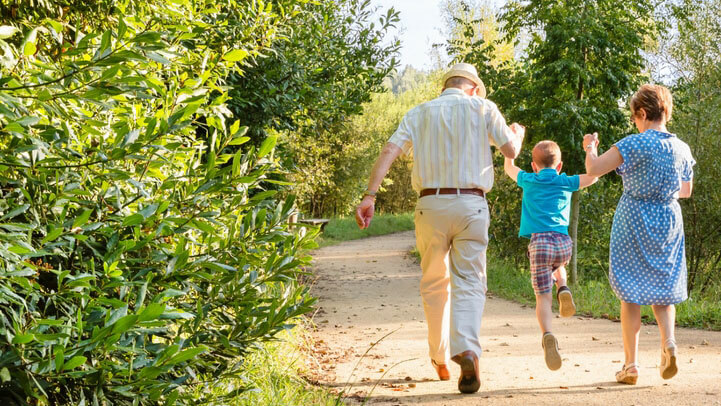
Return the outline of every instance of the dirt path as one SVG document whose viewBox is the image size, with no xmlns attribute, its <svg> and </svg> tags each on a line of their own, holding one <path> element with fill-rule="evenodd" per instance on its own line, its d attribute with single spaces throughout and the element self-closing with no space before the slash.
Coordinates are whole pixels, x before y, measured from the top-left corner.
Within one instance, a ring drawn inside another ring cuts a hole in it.
<svg viewBox="0 0 721 406">
<path fill-rule="evenodd" d="M 628 386 L 615 383 L 614 372 L 619 369 L 623 358 L 620 325 L 611 321 L 576 317 L 554 320 L 554 329 L 559 340 L 564 363 L 559 371 L 548 371 L 543 360 L 539 334 L 533 309 L 490 296 L 484 314 L 481 340 L 484 350 L 480 363 L 482 384 L 480 391 L 472 396 L 457 393 L 458 366 L 451 364 L 452 381 L 438 381 L 427 357 L 426 328 L 419 291 L 420 268 L 407 253 L 414 245 L 413 232 L 404 233 L 348 242 L 316 251 L 314 269 L 318 279 L 312 291 L 319 299 L 319 310 L 314 319 L 318 326 L 314 336 L 318 344 L 316 369 L 320 382 L 338 389 L 347 388 L 351 402 L 369 396 L 367 404 L 376 405 L 579 405 L 721 405 L 721 333 L 686 329 L 678 329 L 677 336 L 680 352 L 679 375 L 668 381 L 661 380 L 657 368 L 660 355 L 657 326 L 650 325 L 642 327 L 639 360 L 641 366 L 638 386 Z M 362 356 L 376 342 L 375 346 Z"/>
</svg>

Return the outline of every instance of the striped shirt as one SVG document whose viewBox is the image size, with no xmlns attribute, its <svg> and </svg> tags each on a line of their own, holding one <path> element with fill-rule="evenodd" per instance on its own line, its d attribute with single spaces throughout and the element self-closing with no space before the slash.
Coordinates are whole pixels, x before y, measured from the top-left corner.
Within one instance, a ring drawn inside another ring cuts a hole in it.
<svg viewBox="0 0 721 406">
<path fill-rule="evenodd" d="M 403 118 L 398 128 L 388 141 L 400 147 L 406 156 L 413 156 L 412 187 L 417 192 L 427 188 L 479 188 L 487 192 L 492 188 L 494 177 L 492 157 L 490 145 L 501 147 L 515 137 L 495 104 L 489 100 L 474 96 L 467 96 L 462 90 L 455 88 L 448 88 L 437 98 L 413 108 Z"/>
</svg>

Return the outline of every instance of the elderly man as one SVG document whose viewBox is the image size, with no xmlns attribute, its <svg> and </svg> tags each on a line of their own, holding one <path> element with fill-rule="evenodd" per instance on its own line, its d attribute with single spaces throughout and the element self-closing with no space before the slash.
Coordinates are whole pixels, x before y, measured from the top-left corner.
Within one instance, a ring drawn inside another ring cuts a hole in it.
<svg viewBox="0 0 721 406">
<path fill-rule="evenodd" d="M 446 364 L 449 358 L 461 365 L 458 389 L 464 393 L 475 393 L 480 386 L 478 358 L 481 354 L 479 335 L 486 291 L 486 251 L 488 240 L 489 213 L 485 195 L 491 189 L 494 178 L 491 145 L 497 146 L 507 158 L 517 158 L 525 128 L 515 123 L 508 127 L 495 104 L 485 98 L 486 90 L 474 66 L 460 62 L 445 73 L 443 91 L 439 97 L 416 107 L 408 112 L 378 158 L 372 170 L 367 190 L 356 211 L 356 219 L 360 228 L 368 227 L 373 216 L 375 195 L 392 162 L 402 153 L 413 156 L 412 186 L 420 195 L 415 212 L 415 229 L 417 246 L 421 256 L 422 275 L 420 289 L 428 326 L 428 340 L 431 362 L 441 380 L 451 379 Z"/>
</svg>

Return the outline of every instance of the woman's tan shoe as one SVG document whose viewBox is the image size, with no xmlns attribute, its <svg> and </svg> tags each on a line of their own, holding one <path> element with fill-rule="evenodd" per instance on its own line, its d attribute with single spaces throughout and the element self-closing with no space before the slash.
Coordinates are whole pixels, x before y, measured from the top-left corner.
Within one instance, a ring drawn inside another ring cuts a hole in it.
<svg viewBox="0 0 721 406">
<path fill-rule="evenodd" d="M 632 385 L 636 385 L 638 378 L 638 365 L 634 363 L 628 365 L 624 365 L 622 369 L 616 373 L 616 381 L 620 383 Z"/>
<path fill-rule="evenodd" d="M 676 345 L 670 347 L 666 347 L 663 351 L 662 354 L 661 362 L 659 366 L 660 374 L 663 379 L 669 379 L 676 375 L 678 371 L 676 359 Z"/>
<path fill-rule="evenodd" d="M 444 381 L 450 380 L 450 374 L 446 364 L 440 364 L 436 363 L 432 358 L 431 360 L 432 364 L 437 373 L 439 380 Z"/>
</svg>

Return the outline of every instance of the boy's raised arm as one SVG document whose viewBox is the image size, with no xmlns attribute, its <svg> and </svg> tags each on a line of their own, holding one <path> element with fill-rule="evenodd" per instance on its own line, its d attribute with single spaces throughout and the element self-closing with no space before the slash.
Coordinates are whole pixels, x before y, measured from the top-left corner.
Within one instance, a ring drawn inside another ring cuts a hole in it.
<svg viewBox="0 0 721 406">
<path fill-rule="evenodd" d="M 586 174 L 581 174 L 583 175 L 579 175 L 579 190 L 587 187 L 592 185 L 597 182 L 598 178 L 598 177 L 591 176 Z"/>
<path fill-rule="evenodd" d="M 514 165 L 514 160 L 506 157 L 504 159 L 504 169 L 506 174 L 515 182 L 517 182 L 517 177 L 520 170 L 521 169 Z"/>
</svg>

